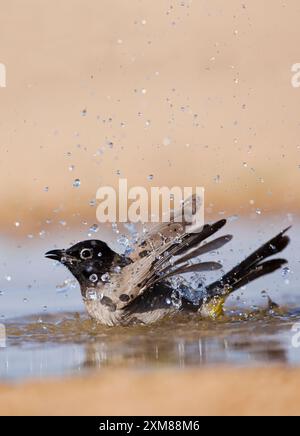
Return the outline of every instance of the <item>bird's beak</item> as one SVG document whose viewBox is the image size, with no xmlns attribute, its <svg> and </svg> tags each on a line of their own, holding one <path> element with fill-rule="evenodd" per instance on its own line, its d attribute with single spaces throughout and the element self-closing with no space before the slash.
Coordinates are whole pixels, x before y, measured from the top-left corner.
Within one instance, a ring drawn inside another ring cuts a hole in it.
<svg viewBox="0 0 300 436">
<path fill-rule="evenodd" d="M 51 259 L 57 261 L 61 261 L 61 260 L 64 255 L 64 250 L 60 250 L 56 249 L 57 250 L 52 250 L 47 252 L 45 255 L 45 256 L 47 259 Z"/>
</svg>

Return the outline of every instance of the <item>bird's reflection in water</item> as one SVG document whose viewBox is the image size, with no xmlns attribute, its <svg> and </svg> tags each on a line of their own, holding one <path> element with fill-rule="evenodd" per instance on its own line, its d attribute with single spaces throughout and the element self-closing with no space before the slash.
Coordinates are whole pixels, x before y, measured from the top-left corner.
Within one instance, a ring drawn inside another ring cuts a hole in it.
<svg viewBox="0 0 300 436">
<path fill-rule="evenodd" d="M 248 341 L 231 338 L 199 338 L 192 340 L 187 340 L 183 339 L 157 342 L 143 338 L 142 341 L 133 343 L 130 341 L 123 343 L 115 343 L 103 342 L 88 344 L 85 349 L 85 361 L 83 367 L 88 368 L 129 367 L 137 368 L 158 367 L 170 366 L 180 368 L 219 364 L 236 364 L 245 365 L 261 363 L 287 363 L 288 360 L 287 355 L 286 344 L 279 339 L 251 340 Z"/>
</svg>

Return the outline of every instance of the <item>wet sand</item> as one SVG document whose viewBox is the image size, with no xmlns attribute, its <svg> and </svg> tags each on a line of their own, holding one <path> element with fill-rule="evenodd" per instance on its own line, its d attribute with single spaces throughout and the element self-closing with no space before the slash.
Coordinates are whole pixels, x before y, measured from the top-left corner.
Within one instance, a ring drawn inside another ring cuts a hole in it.
<svg viewBox="0 0 300 436">
<path fill-rule="evenodd" d="M 99 415 L 174 415 L 300 415 L 300 370 L 281 367 L 272 368 L 241 369 L 233 368 L 215 368 L 184 371 L 135 372 L 126 370 L 116 371 L 106 370 L 89 377 L 26 383 L 19 385 L 1 385 L 0 390 L 0 415 Z"/>
</svg>

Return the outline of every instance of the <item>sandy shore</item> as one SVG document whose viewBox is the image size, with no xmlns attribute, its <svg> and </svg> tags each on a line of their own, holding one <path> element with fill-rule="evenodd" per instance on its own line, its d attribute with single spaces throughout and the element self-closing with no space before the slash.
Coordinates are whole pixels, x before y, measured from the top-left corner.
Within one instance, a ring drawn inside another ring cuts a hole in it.
<svg viewBox="0 0 300 436">
<path fill-rule="evenodd" d="M 109 370 L 86 378 L 75 378 L 37 382 L 31 382 L 19 385 L 1 385 L 0 390 L 0 415 L 65 415 L 186 415 L 300 415 L 300 369 L 275 368 L 239 369 L 215 368 L 185 371 L 165 371 L 144 373 L 121 370 L 117 372 Z"/>
</svg>

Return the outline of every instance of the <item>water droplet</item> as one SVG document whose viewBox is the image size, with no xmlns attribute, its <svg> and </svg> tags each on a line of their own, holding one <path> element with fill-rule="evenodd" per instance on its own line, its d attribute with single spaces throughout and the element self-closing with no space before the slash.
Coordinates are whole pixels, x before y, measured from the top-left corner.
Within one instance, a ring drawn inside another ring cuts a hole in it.
<svg viewBox="0 0 300 436">
<path fill-rule="evenodd" d="M 57 285 L 56 288 L 58 291 L 59 292 L 65 292 L 69 290 L 71 288 L 75 288 L 77 286 L 77 282 L 76 280 L 72 278 L 67 278 L 69 279 L 65 279 L 62 284 Z"/>
<path fill-rule="evenodd" d="M 291 271 L 289 267 L 285 267 L 281 270 L 283 271 L 281 272 L 283 277 L 287 277 L 290 273 Z"/>
<path fill-rule="evenodd" d="M 152 174 L 148 176 L 148 180 L 151 181 L 154 179 L 154 174 L 153 176 Z"/>
<path fill-rule="evenodd" d="M 87 300 L 97 300 L 97 292 L 95 290 L 89 289 L 86 294 L 86 296 Z"/>
<path fill-rule="evenodd" d="M 15 227 L 20 227 L 20 222 L 16 221 L 18 222 L 15 222 Z"/>
<path fill-rule="evenodd" d="M 243 162 L 243 165 L 246 169 L 248 167 L 248 163 L 247 162 Z"/>
<path fill-rule="evenodd" d="M 46 234 L 46 231 L 45 230 L 41 230 L 39 233 L 39 236 L 42 238 L 44 238 Z"/>
<path fill-rule="evenodd" d="M 117 223 L 112 223 L 112 228 L 113 232 L 116 232 L 114 233 L 119 234 L 120 232 L 118 228 L 118 227 Z"/>
<path fill-rule="evenodd" d="M 262 212 L 258 207 L 255 212 L 257 215 L 261 215 L 262 213 Z"/>
<path fill-rule="evenodd" d="M 47 186 L 46 187 L 45 186 L 43 190 L 45 191 L 43 192 L 49 192 L 49 187 Z"/>
<path fill-rule="evenodd" d="M 141 91 L 141 92 L 144 96 L 147 92 L 147 91 L 144 87 Z"/>
<path fill-rule="evenodd" d="M 81 111 L 81 116 L 84 117 L 87 115 L 87 109 L 86 108 Z"/>
<path fill-rule="evenodd" d="M 98 280 L 98 275 L 96 274 L 92 274 L 89 278 L 89 279 L 92 283 L 96 283 Z"/>
<path fill-rule="evenodd" d="M 75 167 L 75 165 L 72 164 L 71 166 L 70 164 L 68 168 L 70 172 L 74 171 Z"/>
<path fill-rule="evenodd" d="M 214 182 L 216 183 L 220 183 L 221 179 L 221 176 L 220 175 L 216 175 L 214 178 Z"/>
<path fill-rule="evenodd" d="M 117 241 L 120 245 L 125 246 L 125 247 L 128 246 L 129 242 L 129 239 L 124 235 L 123 235 L 119 237 Z"/>
<path fill-rule="evenodd" d="M 65 226 L 67 225 L 67 222 L 64 220 L 60 220 L 59 223 L 60 225 Z"/>
<path fill-rule="evenodd" d="M 80 179 L 75 179 L 73 183 L 73 187 L 76 188 L 80 187 L 81 183 Z"/>
<path fill-rule="evenodd" d="M 92 207 L 95 207 L 96 205 L 96 200 L 94 199 L 89 201 L 89 205 Z"/>
<path fill-rule="evenodd" d="M 101 280 L 106 283 L 108 283 L 110 280 L 110 274 L 108 273 L 106 273 L 101 276 Z"/>
<path fill-rule="evenodd" d="M 99 230 L 99 225 L 97 224 L 93 224 L 89 229 L 89 231 L 93 233 L 97 233 Z"/>
<path fill-rule="evenodd" d="M 28 298 L 23 298 L 23 302 L 26 303 L 28 303 L 29 299 L 28 301 Z"/>
<path fill-rule="evenodd" d="M 123 269 L 119 266 L 117 266 L 114 268 L 114 272 L 118 274 L 120 274 L 122 270 Z"/>
<path fill-rule="evenodd" d="M 10 282 L 12 279 L 13 278 L 9 275 L 6 275 L 5 277 L 6 281 Z"/>
</svg>

